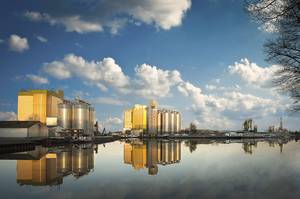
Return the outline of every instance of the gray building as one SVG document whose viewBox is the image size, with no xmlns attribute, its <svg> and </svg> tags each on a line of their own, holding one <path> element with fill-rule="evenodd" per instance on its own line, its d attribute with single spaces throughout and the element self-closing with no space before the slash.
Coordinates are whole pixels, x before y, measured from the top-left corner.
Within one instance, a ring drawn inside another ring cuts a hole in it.
<svg viewBox="0 0 300 199">
<path fill-rule="evenodd" d="M 36 121 L 0 121 L 0 138 L 44 138 L 48 137 L 48 129 L 45 124 L 40 123 L 42 122 Z"/>
</svg>

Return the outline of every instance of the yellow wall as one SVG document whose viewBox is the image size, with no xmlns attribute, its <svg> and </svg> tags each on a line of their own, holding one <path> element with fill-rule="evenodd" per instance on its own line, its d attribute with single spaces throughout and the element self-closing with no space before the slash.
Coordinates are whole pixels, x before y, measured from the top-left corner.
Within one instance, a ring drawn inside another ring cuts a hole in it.
<svg viewBox="0 0 300 199">
<path fill-rule="evenodd" d="M 124 146 L 124 163 L 126 164 L 130 164 L 136 169 L 141 169 L 146 168 L 147 159 L 147 155 L 146 146 L 145 144 L 140 145 L 139 143 L 138 145 L 132 144 L 134 145 L 125 143 Z"/>
<path fill-rule="evenodd" d="M 144 144 L 142 145 L 133 145 L 132 152 L 132 164 L 135 169 L 141 169 L 146 167 L 147 157 L 146 149 L 146 145 Z"/>
<path fill-rule="evenodd" d="M 44 183 L 46 180 L 46 158 L 44 157 L 39 160 L 18 160 L 17 163 L 17 181 L 26 181 L 29 183 L 34 183 L 32 184 L 39 183 Z"/>
<path fill-rule="evenodd" d="M 30 120 L 34 120 L 33 115 L 33 96 L 31 95 L 19 95 L 18 98 L 18 120 L 23 121 Z"/>
<path fill-rule="evenodd" d="M 130 110 L 126 110 L 124 113 L 124 128 L 127 129 L 132 129 L 132 109 L 128 109 Z"/>
<path fill-rule="evenodd" d="M 124 163 L 127 164 L 132 164 L 132 148 L 131 144 L 125 143 L 124 146 Z"/>
<path fill-rule="evenodd" d="M 21 91 L 18 96 L 18 120 L 23 121 L 30 120 L 39 121 L 43 123 L 46 123 L 46 118 L 49 117 L 57 117 L 58 113 L 58 104 L 62 102 L 63 98 L 63 94 L 58 95 L 55 93 L 51 91 L 45 90 L 31 90 L 29 91 Z"/>
<path fill-rule="evenodd" d="M 147 111 L 146 106 L 138 105 L 137 105 L 133 108 L 132 117 L 132 128 L 136 130 L 146 130 L 147 128 Z"/>
</svg>

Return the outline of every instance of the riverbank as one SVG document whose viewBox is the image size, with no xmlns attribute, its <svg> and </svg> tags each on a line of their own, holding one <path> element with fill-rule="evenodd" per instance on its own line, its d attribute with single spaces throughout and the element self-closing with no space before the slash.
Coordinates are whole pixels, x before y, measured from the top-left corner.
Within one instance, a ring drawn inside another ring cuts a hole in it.
<svg viewBox="0 0 300 199">
<path fill-rule="evenodd" d="M 75 140 L 60 138 L 33 139 L 23 138 L 24 139 L 16 138 L 0 138 L 0 148 L 21 147 L 26 147 L 39 145 L 48 146 L 52 146 L 68 144 L 76 144 L 87 143 L 102 144 L 112 142 L 118 140 L 135 138 L 144 139 L 178 139 L 182 140 L 193 139 L 201 139 L 210 140 L 208 139 L 217 140 L 227 140 L 262 139 L 278 139 L 285 138 L 283 139 L 289 138 L 300 139 L 300 135 L 291 134 L 285 133 L 286 134 L 255 133 L 246 133 L 242 134 L 233 134 L 235 135 L 229 134 L 181 134 L 159 135 L 156 136 L 142 135 L 133 136 L 135 135 L 113 135 L 97 136 L 92 139 L 94 140 L 84 141 Z"/>
</svg>

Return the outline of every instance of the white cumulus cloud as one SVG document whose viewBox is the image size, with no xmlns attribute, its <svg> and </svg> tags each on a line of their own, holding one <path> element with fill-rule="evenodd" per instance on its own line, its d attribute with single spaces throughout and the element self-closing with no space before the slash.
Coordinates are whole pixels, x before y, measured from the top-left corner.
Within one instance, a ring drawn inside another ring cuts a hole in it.
<svg viewBox="0 0 300 199">
<path fill-rule="evenodd" d="M 138 66 L 135 68 L 135 77 L 136 77 L 134 81 L 136 94 L 147 98 L 160 97 L 166 97 L 170 92 L 171 87 L 177 84 L 182 81 L 180 73 L 176 70 L 171 71 L 167 70 L 163 70 L 155 66 L 152 66 L 147 64 L 143 64 Z"/>
<path fill-rule="evenodd" d="M 47 78 L 40 76 L 32 74 L 27 74 L 26 77 L 34 83 L 37 84 L 49 84 L 49 82 Z"/>
<path fill-rule="evenodd" d="M 254 63 L 251 62 L 246 58 L 240 60 L 240 62 L 236 62 L 228 67 L 230 74 L 234 75 L 238 75 L 241 79 L 250 84 L 265 87 L 270 87 L 272 83 L 274 72 L 275 72 L 279 69 L 279 65 L 273 65 L 269 67 L 261 67 Z"/>
<path fill-rule="evenodd" d="M 162 1 L 158 0 L 121 0 L 99 1 L 85 1 L 75 2 L 77 1 L 69 2 L 71 1 L 66 2 L 57 0 L 53 0 L 44 4 L 43 12 L 37 11 L 25 11 L 24 16 L 34 22 L 46 22 L 52 25 L 56 25 L 63 26 L 66 31 L 79 33 L 96 32 L 100 32 L 107 28 L 113 34 L 117 34 L 120 29 L 128 23 L 138 24 L 142 23 L 149 24 L 153 24 L 155 27 L 167 30 L 173 27 L 180 26 L 186 13 L 191 7 L 191 0 L 166 0 Z M 61 7 L 68 7 L 68 9 L 61 9 Z M 82 9 L 83 6 L 86 9 Z"/>
<path fill-rule="evenodd" d="M 43 67 L 44 71 L 58 79 L 66 79 L 75 76 L 80 78 L 89 83 L 100 87 L 104 89 L 106 88 L 102 83 L 107 84 L 105 85 L 111 86 L 120 90 L 124 88 L 129 84 L 129 80 L 127 76 L 123 72 L 120 66 L 116 63 L 114 59 L 109 57 L 104 59 L 100 61 L 93 61 L 95 60 L 87 61 L 83 57 L 77 56 L 73 54 L 69 54 L 64 57 L 64 59 L 59 61 L 54 61 L 50 63 L 45 63 Z"/>
<path fill-rule="evenodd" d="M 15 34 L 14 34 L 9 37 L 9 44 L 10 50 L 17 52 L 22 52 L 29 49 L 29 44 L 27 38 L 23 38 Z"/>
<path fill-rule="evenodd" d="M 0 112 L 0 121 L 9 121 L 16 120 L 17 118 L 17 116 L 15 112 Z"/>
</svg>

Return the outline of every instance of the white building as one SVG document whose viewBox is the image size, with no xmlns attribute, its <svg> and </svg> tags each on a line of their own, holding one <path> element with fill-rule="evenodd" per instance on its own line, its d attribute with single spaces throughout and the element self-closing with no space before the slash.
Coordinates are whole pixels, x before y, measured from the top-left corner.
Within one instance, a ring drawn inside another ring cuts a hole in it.
<svg viewBox="0 0 300 199">
<path fill-rule="evenodd" d="M 42 122 L 36 121 L 0 121 L 0 138 L 44 138 L 48 137 L 48 129 L 45 124 L 40 123 Z"/>
</svg>

